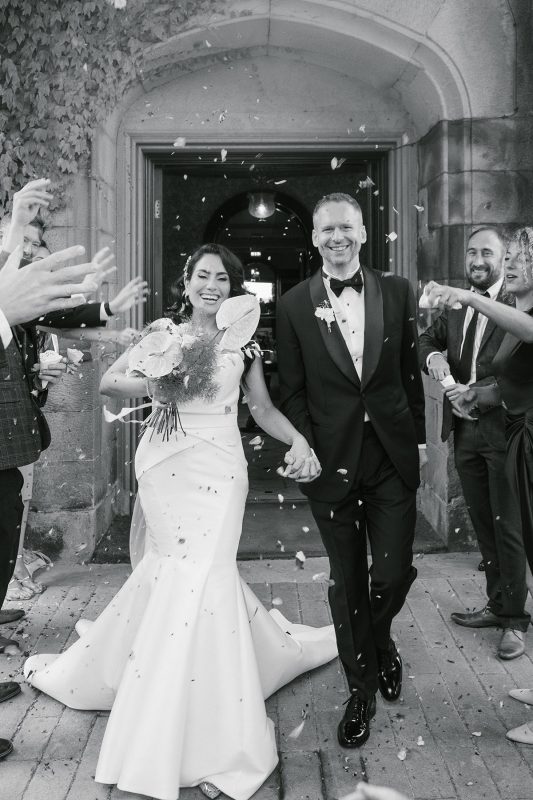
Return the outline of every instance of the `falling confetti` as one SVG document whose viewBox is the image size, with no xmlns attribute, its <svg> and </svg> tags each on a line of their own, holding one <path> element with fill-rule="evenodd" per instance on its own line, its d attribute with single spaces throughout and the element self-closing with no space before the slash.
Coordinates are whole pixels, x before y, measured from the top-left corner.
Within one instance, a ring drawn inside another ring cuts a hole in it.
<svg viewBox="0 0 533 800">
<path fill-rule="evenodd" d="M 328 579 L 327 573 L 323 572 L 318 572 L 320 573 L 317 573 L 312 576 L 312 580 L 316 582 L 327 581 Z"/>
<path fill-rule="evenodd" d="M 479 737 L 481 737 L 481 731 L 473 731 L 472 734 L 472 736 Z"/>
<path fill-rule="evenodd" d="M 361 188 L 369 188 L 375 185 L 374 181 L 368 176 L 363 180 L 360 180 L 358 184 L 360 189 Z"/>
<path fill-rule="evenodd" d="M 278 494 L 278 501 L 281 505 L 284 501 L 284 496 L 282 494 Z"/>
<path fill-rule="evenodd" d="M 415 203 L 414 208 L 419 212 L 423 212 L 424 210 L 424 206 L 416 205 Z"/>
<path fill-rule="evenodd" d="M 345 163 L 346 159 L 347 158 L 342 158 L 338 159 L 334 156 L 331 160 L 331 166 L 332 170 L 338 169 L 339 168 Z"/>
<path fill-rule="evenodd" d="M 405 748 L 401 748 L 399 752 L 397 754 L 397 758 L 402 761 L 404 761 L 405 760 L 407 756 L 407 752 Z"/>
<path fill-rule="evenodd" d="M 185 147 L 186 145 L 186 137 L 179 137 L 173 142 L 173 147 L 178 148 Z"/>
<path fill-rule="evenodd" d="M 397 233 L 393 231 L 391 233 L 387 234 L 386 235 L 386 240 L 390 242 L 391 242 L 395 241 L 398 237 Z"/>
<path fill-rule="evenodd" d="M 249 444 L 253 446 L 262 445 L 263 441 L 262 437 L 258 435 L 250 440 Z"/>
<path fill-rule="evenodd" d="M 359 126 L 359 131 L 363 133 L 367 132 L 366 131 L 366 125 L 363 124 Z"/>
<path fill-rule="evenodd" d="M 347 469 L 343 468 L 339 468 L 336 472 L 342 475 L 346 475 L 347 473 Z"/>
<path fill-rule="evenodd" d="M 226 161 L 228 151 L 224 148 L 222 148 L 221 151 L 221 161 L 224 162 Z"/>
<path fill-rule="evenodd" d="M 280 606 L 283 604 L 283 600 L 279 597 L 276 597 L 272 599 L 272 605 L 275 606 Z"/>
<path fill-rule="evenodd" d="M 303 569 L 305 563 L 306 557 L 303 551 L 298 551 L 295 555 L 296 565 L 301 569 Z"/>
<path fill-rule="evenodd" d="M 418 736 L 417 741 L 417 745 L 420 746 L 424 746 L 425 744 L 425 742 L 422 736 Z"/>
<path fill-rule="evenodd" d="M 308 526 L 302 526 L 302 530 L 304 533 L 308 533 L 309 531 L 310 530 Z"/>
<path fill-rule="evenodd" d="M 300 736 L 303 730 L 305 723 L 305 718 L 301 723 L 292 730 L 288 735 L 289 738 L 296 739 Z"/>
</svg>

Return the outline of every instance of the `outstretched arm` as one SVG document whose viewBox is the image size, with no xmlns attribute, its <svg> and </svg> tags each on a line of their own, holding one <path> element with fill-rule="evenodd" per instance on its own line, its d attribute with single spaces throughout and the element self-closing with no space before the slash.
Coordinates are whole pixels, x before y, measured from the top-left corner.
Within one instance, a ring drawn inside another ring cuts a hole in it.
<svg viewBox="0 0 533 800">
<path fill-rule="evenodd" d="M 266 433 L 291 446 L 285 457 L 287 465 L 283 473 L 283 477 L 292 477 L 301 482 L 311 481 L 319 475 L 321 470 L 319 463 L 305 438 L 273 404 L 267 389 L 264 379 L 262 366 L 260 358 L 256 356 L 245 379 L 244 389 L 251 414 L 256 422 Z"/>
<path fill-rule="evenodd" d="M 533 343 L 533 318 L 527 313 L 491 299 L 478 293 L 430 282 L 425 288 L 425 292 L 428 296 L 428 302 L 438 304 L 439 306 L 451 308 L 459 304 L 463 306 L 470 306 L 495 322 L 497 326 L 524 342 Z"/>
<path fill-rule="evenodd" d="M 128 365 L 129 355 L 129 348 L 112 364 L 102 377 L 100 384 L 100 393 L 106 395 L 113 397 L 128 398 L 142 398 L 148 396 L 147 379 L 139 377 L 127 376 L 126 371 Z"/>
</svg>

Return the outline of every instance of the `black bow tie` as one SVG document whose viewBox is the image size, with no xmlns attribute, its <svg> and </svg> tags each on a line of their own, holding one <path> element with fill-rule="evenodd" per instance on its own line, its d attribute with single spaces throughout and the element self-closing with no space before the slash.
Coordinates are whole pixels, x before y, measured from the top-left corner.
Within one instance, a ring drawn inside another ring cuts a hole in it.
<svg viewBox="0 0 533 800">
<path fill-rule="evenodd" d="M 330 289 L 334 292 L 337 297 L 339 297 L 345 287 L 353 287 L 359 294 L 363 287 L 363 279 L 360 268 L 353 276 L 345 280 L 340 280 L 331 276 L 329 283 Z"/>
</svg>

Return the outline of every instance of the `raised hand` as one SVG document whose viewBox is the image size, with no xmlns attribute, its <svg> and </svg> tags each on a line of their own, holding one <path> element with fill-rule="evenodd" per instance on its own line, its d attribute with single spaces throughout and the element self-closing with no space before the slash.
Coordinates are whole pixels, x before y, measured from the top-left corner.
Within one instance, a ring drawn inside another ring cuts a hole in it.
<svg viewBox="0 0 533 800">
<path fill-rule="evenodd" d="M 464 305 L 468 305 L 471 293 L 464 289 L 439 284 L 434 281 L 430 281 L 424 288 L 424 292 L 419 302 L 420 307 L 431 308 L 439 307 L 444 308 L 457 309 Z"/>
<path fill-rule="evenodd" d="M 14 325 L 33 320 L 52 311 L 75 307 L 80 303 L 79 297 L 72 297 L 79 293 L 83 282 L 94 291 L 96 285 L 90 280 L 94 269 L 92 262 L 71 266 L 64 266 L 67 262 L 85 254 L 83 246 L 74 246 L 55 253 L 46 258 L 19 269 L 19 265 L 22 255 L 22 247 L 16 248 L 0 271 L 0 306 L 10 325 Z"/>
<path fill-rule="evenodd" d="M 13 198 L 12 221 L 12 226 L 23 227 L 30 223 L 37 215 L 40 207 L 48 207 L 53 195 L 47 191 L 50 185 L 50 179 L 38 179 L 28 182 L 22 189 L 15 193 Z"/>
<path fill-rule="evenodd" d="M 118 293 L 109 303 L 110 308 L 113 314 L 123 313 L 128 310 L 137 303 L 146 303 L 147 295 L 149 291 L 147 282 L 139 276 L 133 279 L 122 289 Z"/>
<path fill-rule="evenodd" d="M 95 254 L 91 263 L 93 268 L 91 276 L 88 284 L 82 287 L 81 294 L 92 294 L 99 288 L 107 276 L 116 271 L 117 267 L 114 263 L 115 259 L 114 253 L 108 247 L 104 247 Z M 91 288 L 88 287 L 90 283 Z"/>
</svg>

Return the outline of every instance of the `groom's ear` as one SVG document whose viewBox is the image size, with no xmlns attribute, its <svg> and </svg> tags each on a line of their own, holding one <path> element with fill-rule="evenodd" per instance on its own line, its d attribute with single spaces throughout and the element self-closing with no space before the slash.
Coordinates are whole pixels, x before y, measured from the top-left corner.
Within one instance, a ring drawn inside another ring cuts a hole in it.
<svg viewBox="0 0 533 800">
<path fill-rule="evenodd" d="M 314 246 L 317 247 L 318 247 L 318 235 L 315 229 L 313 227 L 312 232 L 312 241 Z"/>
<path fill-rule="evenodd" d="M 361 244 L 364 244 L 367 240 L 367 234 L 366 229 L 364 225 L 362 225 L 361 228 L 361 234 L 360 238 Z"/>
</svg>

